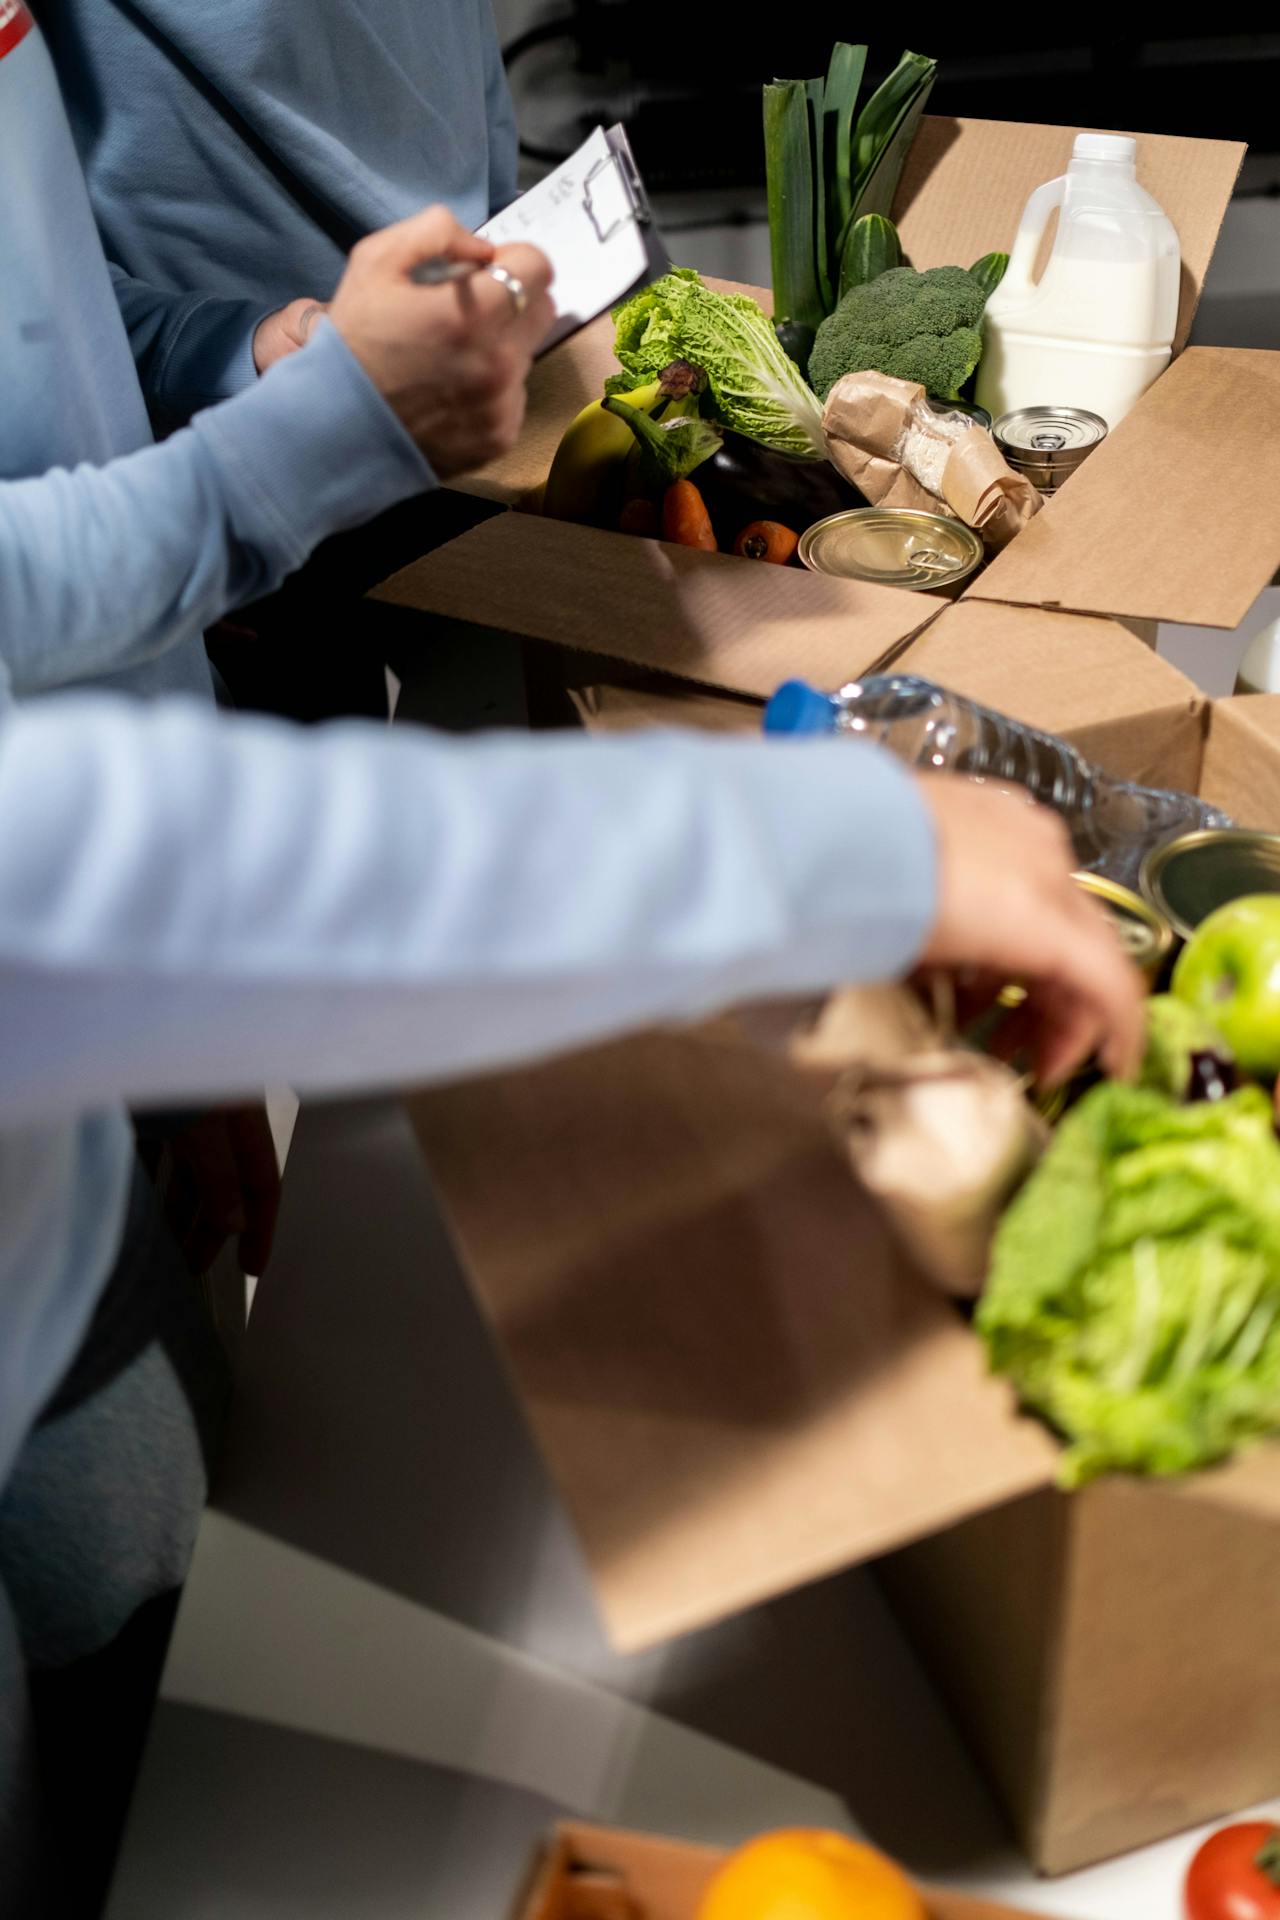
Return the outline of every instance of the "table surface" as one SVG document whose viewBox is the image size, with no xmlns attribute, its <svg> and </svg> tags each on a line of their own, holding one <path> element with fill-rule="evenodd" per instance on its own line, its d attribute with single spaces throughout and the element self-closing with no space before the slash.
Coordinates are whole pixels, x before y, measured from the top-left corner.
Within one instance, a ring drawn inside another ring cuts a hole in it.
<svg viewBox="0 0 1280 1920">
<path fill-rule="evenodd" d="M 115 1885 L 108 1919 L 331 1920 L 505 1920 L 540 1833 L 561 1813 L 722 1843 L 777 1824 L 819 1823 L 863 1831 L 919 1874 L 1074 1920 L 1175 1920 L 1191 1835 L 1058 1882 L 1038 1882 L 1024 1865 L 869 1576 L 850 1573 L 643 1656 L 620 1658 L 604 1642 L 574 1539 L 527 1434 L 450 1247 L 405 1117 L 393 1101 L 304 1109 L 293 1140 L 277 1256 L 254 1304 L 224 1471 L 201 1533 Z"/>
</svg>

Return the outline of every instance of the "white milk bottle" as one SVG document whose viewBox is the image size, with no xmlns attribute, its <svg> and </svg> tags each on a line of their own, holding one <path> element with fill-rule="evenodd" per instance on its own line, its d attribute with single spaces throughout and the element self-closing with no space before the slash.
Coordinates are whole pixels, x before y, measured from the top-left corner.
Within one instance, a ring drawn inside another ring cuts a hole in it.
<svg viewBox="0 0 1280 1920">
<path fill-rule="evenodd" d="M 1136 141 L 1122 136 L 1078 134 L 1067 173 L 1039 187 L 1027 202 L 1005 276 L 987 304 L 976 398 L 994 417 L 1029 405 L 1071 406 L 1095 412 L 1113 429 L 1169 362 L 1179 303 L 1180 250 L 1173 224 L 1136 178 Z M 1038 282 L 1031 276 L 1053 211 L 1059 210 L 1059 226 L 1048 262 Z"/>
</svg>

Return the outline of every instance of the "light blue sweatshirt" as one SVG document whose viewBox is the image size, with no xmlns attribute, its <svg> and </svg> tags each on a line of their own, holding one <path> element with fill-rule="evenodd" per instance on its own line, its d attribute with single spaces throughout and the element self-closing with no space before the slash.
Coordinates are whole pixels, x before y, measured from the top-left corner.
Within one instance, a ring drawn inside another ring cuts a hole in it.
<svg viewBox="0 0 1280 1920">
<path fill-rule="evenodd" d="M 93 674 L 197 688 L 198 631 L 239 597 L 268 589 L 325 534 L 422 487 L 428 469 L 331 327 L 245 393 L 158 447 L 145 446 L 140 396 L 46 52 L 23 6 L 0 0 L 0 484 L 0 1481 L 81 1336 L 117 1248 L 132 1145 L 122 1105 L 242 1094 L 273 1080 L 326 1091 L 460 1074 L 731 1002 L 899 973 L 915 959 L 934 907 L 934 854 L 928 819 L 911 780 L 891 758 L 855 742 L 502 738 L 462 743 L 356 725 L 300 733 L 268 721 L 220 721 L 205 698 L 143 702 L 52 689 Z"/>
<path fill-rule="evenodd" d="M 329 298 L 354 241 L 437 200 L 473 229 L 516 196 L 516 134 L 489 0 L 55 0 L 45 21 L 145 389 L 152 403 L 177 414 L 237 390 L 252 374 L 248 342 L 262 314 L 298 296 Z"/>
</svg>

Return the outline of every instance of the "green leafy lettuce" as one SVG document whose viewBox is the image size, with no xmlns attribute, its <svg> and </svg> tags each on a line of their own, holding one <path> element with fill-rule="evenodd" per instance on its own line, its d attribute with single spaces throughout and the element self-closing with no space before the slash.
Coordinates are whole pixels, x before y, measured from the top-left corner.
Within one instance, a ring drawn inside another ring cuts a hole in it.
<svg viewBox="0 0 1280 1920">
<path fill-rule="evenodd" d="M 773 449 L 811 458 L 825 458 L 821 410 L 816 397 L 780 343 L 772 325 L 758 304 L 746 296 L 721 294 L 704 285 L 695 271 L 677 268 L 638 293 L 614 312 L 617 358 L 635 382 L 654 378 L 675 360 L 685 360 L 706 371 L 709 399 L 707 410 L 726 427 Z"/>
<path fill-rule="evenodd" d="M 1242 1443 L 1280 1428 L 1280 1154 L 1267 1095 L 1251 1086 L 1216 1102 L 1180 1106 L 1152 1088 L 1108 1083 L 1093 1089 L 1061 1123 L 1049 1151 L 1002 1219 L 978 1324 L 994 1370 L 1011 1378 L 1025 1404 L 1049 1420 L 1069 1441 L 1060 1478 L 1073 1486 L 1107 1470 L 1173 1475 L 1222 1458 Z"/>
</svg>

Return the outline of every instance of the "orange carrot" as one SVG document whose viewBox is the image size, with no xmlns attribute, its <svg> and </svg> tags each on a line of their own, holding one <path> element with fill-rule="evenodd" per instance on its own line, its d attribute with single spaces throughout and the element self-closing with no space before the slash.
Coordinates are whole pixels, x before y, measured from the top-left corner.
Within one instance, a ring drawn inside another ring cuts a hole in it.
<svg viewBox="0 0 1280 1920">
<path fill-rule="evenodd" d="M 656 538 L 659 528 L 658 509 L 649 498 L 637 497 L 628 502 L 623 508 L 618 521 L 619 530 L 625 533 Z"/>
<path fill-rule="evenodd" d="M 748 524 L 738 536 L 733 551 L 741 557 L 783 565 L 789 564 L 798 547 L 798 535 L 788 527 L 775 521 L 761 520 Z"/>
<path fill-rule="evenodd" d="M 673 483 L 665 493 L 662 511 L 662 536 L 669 542 L 708 551 L 718 551 L 718 543 L 703 498 L 695 485 L 686 478 Z"/>
</svg>

